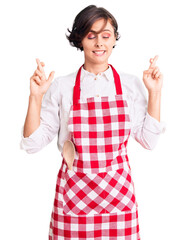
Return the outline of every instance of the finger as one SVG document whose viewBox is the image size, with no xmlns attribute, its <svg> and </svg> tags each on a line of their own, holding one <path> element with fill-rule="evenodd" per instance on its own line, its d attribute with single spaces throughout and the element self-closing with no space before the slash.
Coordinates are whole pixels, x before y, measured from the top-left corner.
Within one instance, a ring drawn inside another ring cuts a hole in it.
<svg viewBox="0 0 186 240">
<path fill-rule="evenodd" d="M 43 72 L 42 74 L 38 69 L 35 70 L 35 74 L 37 77 L 37 75 L 41 78 L 43 76 Z"/>
<path fill-rule="evenodd" d="M 150 61 L 151 65 L 150 63 L 149 69 L 152 68 L 154 68 L 156 64 L 156 62 L 159 56 L 157 55 L 152 59 L 151 57 Z"/>
<path fill-rule="evenodd" d="M 155 75 L 155 78 L 159 78 L 161 74 L 161 72 L 157 72 Z"/>
<path fill-rule="evenodd" d="M 160 74 L 159 68 L 158 71 L 153 71 L 152 76 L 154 78 L 158 78 L 158 77 Z"/>
<path fill-rule="evenodd" d="M 155 66 L 156 63 L 159 57 L 157 54 L 154 58 L 152 65 Z"/>
<path fill-rule="evenodd" d="M 43 62 L 40 62 L 42 67 L 46 66 L 45 65 Z M 37 68 L 39 70 L 40 70 L 38 65 Z M 44 68 L 43 68 L 43 72 L 44 72 Z"/>
<path fill-rule="evenodd" d="M 37 76 L 38 75 L 40 76 L 40 74 L 39 73 L 40 71 L 39 71 L 39 65 L 36 70 L 38 70 L 39 72 L 36 73 L 36 71 L 34 73 L 32 76 Z M 45 64 L 42 61 L 41 64 L 42 66 L 45 66 Z M 45 72 L 44 72 L 44 75 L 46 79 Z M 38 74 L 37 73 L 38 73 Z"/>
<path fill-rule="evenodd" d="M 54 76 L 55 72 L 56 71 L 52 71 L 49 75 L 48 80 L 47 81 L 51 82 Z"/>
<path fill-rule="evenodd" d="M 147 70 L 143 72 L 143 78 L 149 78 L 151 75 L 151 73 Z"/>
<path fill-rule="evenodd" d="M 42 83 L 42 82 L 38 76 L 35 76 L 31 78 L 39 85 L 43 84 Z"/>
<path fill-rule="evenodd" d="M 143 71 L 143 74 L 148 74 L 149 72 L 150 71 L 147 70 Z"/>
<path fill-rule="evenodd" d="M 154 69 L 149 69 L 142 72 L 145 74 L 152 74 L 153 70 Z"/>
<path fill-rule="evenodd" d="M 34 74 L 30 77 L 30 81 L 35 75 L 36 77 L 35 71 Z"/>
<path fill-rule="evenodd" d="M 39 59 L 37 57 L 36 60 L 38 67 L 39 71 L 44 72 L 44 70 Z"/>
<path fill-rule="evenodd" d="M 156 66 L 153 70 L 152 74 L 154 75 L 159 71 L 160 71 L 158 67 Z"/>
<path fill-rule="evenodd" d="M 35 75 L 41 77 L 39 78 L 43 81 L 44 80 L 46 80 L 46 78 L 45 73 L 41 73 L 40 71 L 36 69 L 35 71 Z"/>
</svg>

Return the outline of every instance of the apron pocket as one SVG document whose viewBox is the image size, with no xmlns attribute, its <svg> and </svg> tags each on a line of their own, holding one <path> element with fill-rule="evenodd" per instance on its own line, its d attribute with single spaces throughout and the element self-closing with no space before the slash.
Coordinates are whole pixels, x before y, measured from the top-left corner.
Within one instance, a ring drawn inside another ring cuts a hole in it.
<svg viewBox="0 0 186 240">
<path fill-rule="evenodd" d="M 96 174 L 88 173 L 76 172 L 68 169 L 65 175 L 64 181 L 63 202 L 63 213 L 71 215 L 90 215 L 106 213 L 111 213 L 123 211 L 130 211 L 136 203 L 135 199 L 133 182 L 132 182 L 130 174 L 123 169 L 114 170 L 114 171 L 95 173 Z"/>
</svg>

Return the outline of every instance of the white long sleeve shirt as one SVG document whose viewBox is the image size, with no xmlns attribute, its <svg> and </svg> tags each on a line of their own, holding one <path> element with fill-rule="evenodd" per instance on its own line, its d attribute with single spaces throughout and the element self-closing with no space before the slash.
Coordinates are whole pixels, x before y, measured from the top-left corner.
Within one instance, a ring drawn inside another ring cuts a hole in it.
<svg viewBox="0 0 186 240">
<path fill-rule="evenodd" d="M 23 127 L 22 129 L 20 147 L 28 153 L 34 153 L 40 150 L 54 139 L 55 136 L 58 135 L 58 139 L 57 143 L 59 151 L 62 152 L 62 148 L 65 141 L 68 138 L 69 134 L 67 126 L 70 108 L 73 103 L 73 88 L 75 83 L 77 71 L 66 76 L 62 76 L 55 78 L 48 90 L 43 98 L 40 117 L 40 125 L 29 137 L 23 138 Z M 118 71 L 120 78 L 124 97 L 127 101 L 129 109 L 129 115 L 131 123 L 131 136 L 137 141 L 146 149 L 153 149 L 158 141 L 159 136 L 165 129 L 165 124 L 156 120 L 147 113 L 147 103 L 144 86 L 143 85 L 139 78 L 133 75 Z M 90 97 L 113 95 L 117 94 L 116 93 L 114 79 L 111 67 L 109 67 L 106 71 L 96 75 L 87 71 L 83 67 L 81 73 L 81 89 L 80 98 L 83 99 Z"/>
</svg>

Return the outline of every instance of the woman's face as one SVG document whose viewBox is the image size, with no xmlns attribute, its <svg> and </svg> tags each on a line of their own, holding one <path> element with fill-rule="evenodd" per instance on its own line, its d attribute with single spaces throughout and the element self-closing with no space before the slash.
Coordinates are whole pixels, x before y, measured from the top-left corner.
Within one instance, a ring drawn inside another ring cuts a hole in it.
<svg viewBox="0 0 186 240">
<path fill-rule="evenodd" d="M 84 51 L 85 59 L 85 63 L 88 64 L 104 64 L 108 63 L 108 59 L 112 52 L 113 46 L 115 45 L 116 39 L 114 32 L 114 29 L 109 20 L 107 21 L 106 26 L 104 19 L 100 19 L 95 22 L 92 26 L 90 32 L 86 35 L 82 41 L 82 46 Z M 101 30 L 100 29 L 105 25 L 104 29 L 98 34 L 95 32 L 99 32 Z"/>
</svg>

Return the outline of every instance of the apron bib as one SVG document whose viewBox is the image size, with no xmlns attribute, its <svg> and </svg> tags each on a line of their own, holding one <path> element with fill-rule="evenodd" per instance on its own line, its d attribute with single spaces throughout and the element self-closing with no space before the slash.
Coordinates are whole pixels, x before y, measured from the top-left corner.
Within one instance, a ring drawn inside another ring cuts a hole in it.
<svg viewBox="0 0 186 240">
<path fill-rule="evenodd" d="M 127 144 L 130 133 L 130 120 L 127 102 L 123 94 L 119 75 L 111 64 L 115 83 L 116 95 L 95 97 L 90 97 L 84 100 L 80 100 L 81 86 L 80 87 L 81 66 L 77 74 L 73 95 L 73 104 L 70 109 L 68 125 L 69 137 L 74 144 L 76 151 L 76 156 L 73 163 L 73 170 L 69 170 L 63 156 L 62 165 L 58 174 L 56 189 L 56 193 L 50 226 L 50 230 L 49 239 L 109 239 L 113 239 L 140 240 L 139 231 L 137 205 L 135 194 L 134 185 L 131 176 L 131 171 L 127 155 Z M 82 224 L 80 220 L 84 219 L 83 232 L 81 229 Z M 95 223 L 96 219 L 99 219 L 99 226 Z M 91 227 L 85 227 L 90 225 Z"/>
</svg>

